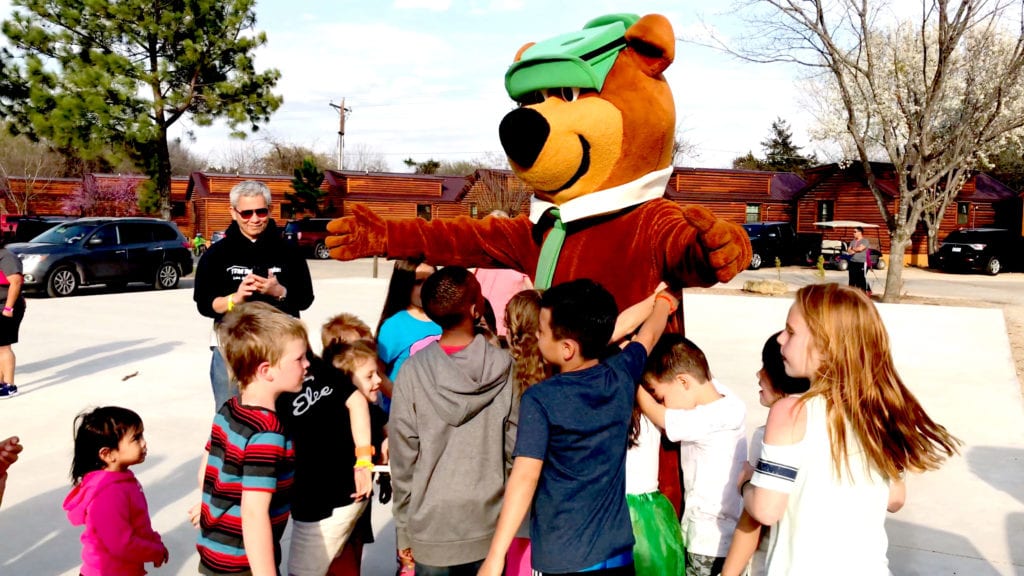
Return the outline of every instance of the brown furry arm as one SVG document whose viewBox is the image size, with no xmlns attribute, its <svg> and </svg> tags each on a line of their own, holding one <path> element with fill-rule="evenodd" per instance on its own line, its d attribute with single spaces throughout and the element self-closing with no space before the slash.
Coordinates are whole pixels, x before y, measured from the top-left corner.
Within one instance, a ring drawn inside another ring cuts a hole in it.
<svg viewBox="0 0 1024 576">
<path fill-rule="evenodd" d="M 356 205 L 349 216 L 330 221 L 327 229 L 333 234 L 326 239 L 332 257 L 339 260 L 349 260 L 372 256 L 386 256 L 390 258 L 422 258 L 435 265 L 458 265 L 470 267 L 510 268 L 534 276 L 539 249 L 531 238 L 532 224 L 525 215 L 514 219 L 488 217 L 481 220 L 462 217 L 451 220 L 438 220 L 430 222 L 419 218 L 385 220 L 366 207 Z"/>
<path fill-rule="evenodd" d="M 683 207 L 667 202 L 653 216 L 650 230 L 657 230 L 657 245 L 664 247 L 664 266 L 670 286 L 674 288 L 691 286 L 704 287 L 731 280 L 749 265 L 751 250 L 749 239 L 742 227 L 715 217 L 711 212 L 701 206 L 693 205 Z"/>
<path fill-rule="evenodd" d="M 387 256 L 391 258 L 422 258 L 434 265 L 456 265 L 468 267 L 511 268 L 533 276 L 535 272 L 538 249 L 531 237 L 532 225 L 526 216 L 513 219 L 487 217 L 481 221 L 462 216 L 452 220 L 438 220 L 429 222 L 418 218 L 387 221 Z"/>
</svg>

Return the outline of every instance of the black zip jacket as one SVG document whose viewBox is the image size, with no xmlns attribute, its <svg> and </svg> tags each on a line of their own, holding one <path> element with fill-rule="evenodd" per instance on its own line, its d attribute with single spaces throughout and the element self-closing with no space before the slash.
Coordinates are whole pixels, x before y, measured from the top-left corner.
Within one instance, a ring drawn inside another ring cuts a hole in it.
<svg viewBox="0 0 1024 576">
<path fill-rule="evenodd" d="M 201 258 L 196 267 L 193 298 L 201 314 L 219 321 L 222 316 L 213 310 L 212 303 L 215 298 L 229 295 L 237 290 L 243 279 L 255 269 L 260 270 L 265 277 L 272 270 L 279 283 L 286 288 L 286 297 L 282 300 L 255 292 L 247 301 L 264 301 L 295 317 L 312 304 L 314 297 L 309 269 L 305 259 L 298 249 L 283 240 L 275 223 L 272 219 L 262 234 L 254 242 L 244 236 L 234 221 L 227 230 L 225 238 L 211 245 Z"/>
</svg>

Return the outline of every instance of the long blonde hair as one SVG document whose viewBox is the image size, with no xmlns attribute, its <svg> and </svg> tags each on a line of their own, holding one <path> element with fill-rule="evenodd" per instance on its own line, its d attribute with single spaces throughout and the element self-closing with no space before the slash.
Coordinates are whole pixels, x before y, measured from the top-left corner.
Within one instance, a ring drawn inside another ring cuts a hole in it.
<svg viewBox="0 0 1024 576">
<path fill-rule="evenodd" d="M 551 376 L 551 370 L 545 363 L 539 349 L 536 335 L 539 328 L 539 320 L 541 296 L 539 291 L 530 289 L 519 292 L 510 299 L 505 309 L 505 320 L 510 353 L 513 359 L 513 376 L 517 393 L 521 394 L 529 387 Z"/>
<path fill-rule="evenodd" d="M 902 381 L 895 368 L 887 332 L 875 305 L 861 290 L 835 284 L 808 285 L 797 292 L 795 304 L 802 314 L 810 331 L 812 343 L 821 359 L 804 399 L 819 396 L 825 399 L 833 462 L 838 476 L 844 464 L 849 467 L 846 433 L 847 425 L 854 432 L 870 463 L 881 473 L 893 479 L 903 470 L 921 471 L 938 469 L 945 458 L 957 453 L 960 441 L 931 419 Z"/>
</svg>

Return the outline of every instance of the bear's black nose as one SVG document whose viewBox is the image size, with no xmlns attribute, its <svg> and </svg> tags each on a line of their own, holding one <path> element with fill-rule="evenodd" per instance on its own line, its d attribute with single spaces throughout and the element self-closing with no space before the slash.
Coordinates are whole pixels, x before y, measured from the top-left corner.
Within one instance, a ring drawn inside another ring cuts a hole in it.
<svg viewBox="0 0 1024 576">
<path fill-rule="evenodd" d="M 523 107 L 512 111 L 504 117 L 500 124 L 499 131 L 500 140 L 508 158 L 521 167 L 528 168 L 532 166 L 543 149 L 550 130 L 549 124 L 542 114 L 530 108 Z"/>
</svg>

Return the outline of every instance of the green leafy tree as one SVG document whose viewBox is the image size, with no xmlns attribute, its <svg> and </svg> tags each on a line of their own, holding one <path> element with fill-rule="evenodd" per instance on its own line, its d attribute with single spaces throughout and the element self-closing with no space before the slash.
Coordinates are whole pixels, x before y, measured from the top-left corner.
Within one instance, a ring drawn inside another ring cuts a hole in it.
<svg viewBox="0 0 1024 576">
<path fill-rule="evenodd" d="M 800 153 L 801 148 L 793 143 L 791 127 L 785 120 L 779 118 L 772 123 L 770 135 L 761 144 L 765 159 L 756 158 L 751 151 L 733 160 L 733 167 L 737 169 L 760 170 L 778 172 L 793 172 L 801 175 L 805 170 L 818 164 L 816 155 L 805 156 Z"/>
<path fill-rule="evenodd" d="M 767 167 L 764 161 L 754 156 L 751 150 L 746 155 L 735 158 L 732 163 L 734 169 L 753 170 L 767 170 Z"/>
<path fill-rule="evenodd" d="M 295 193 L 285 193 L 284 210 L 294 215 L 302 213 L 310 214 L 316 217 L 322 216 L 326 210 L 324 204 L 326 193 L 320 188 L 326 176 L 319 168 L 315 160 L 311 158 L 307 158 L 302 161 L 301 166 L 294 169 L 294 177 L 290 183 Z"/>
<path fill-rule="evenodd" d="M 787 121 L 778 117 L 772 124 L 770 133 L 767 139 L 761 142 L 762 149 L 765 155 L 765 165 L 769 171 L 781 171 L 801 173 L 805 170 L 818 164 L 816 155 L 805 156 L 800 152 L 802 148 L 794 144 L 792 138 L 792 131 Z"/>
<path fill-rule="evenodd" d="M 403 163 L 413 169 L 415 174 L 426 174 L 430 175 L 437 174 L 441 166 L 441 162 L 433 159 L 429 159 L 423 162 L 417 162 L 411 158 L 404 159 Z"/>
<path fill-rule="evenodd" d="M 1024 190 L 1024 145 L 1018 142 L 1010 142 L 995 154 L 988 157 L 990 167 L 988 172 L 1012 189 L 1018 191 Z"/>
<path fill-rule="evenodd" d="M 244 138 L 246 128 L 254 131 L 280 106 L 282 99 L 271 92 L 281 74 L 276 69 L 256 72 L 252 53 L 267 42 L 265 34 L 253 31 L 255 0 L 195 0 L 170 2 L 138 0 L 13 0 L 15 11 L 1 26 L 10 46 L 0 50 L 0 113 L 10 121 L 14 132 L 49 141 L 60 151 L 85 160 L 122 153 L 151 178 L 140 194 L 140 205 L 145 212 L 156 210 L 168 218 L 171 166 L 167 129 L 187 115 L 195 125 L 208 126 L 216 119 L 225 119 L 235 135 Z"/>
</svg>

